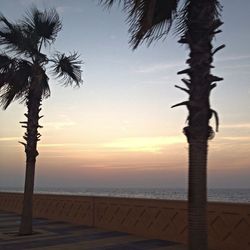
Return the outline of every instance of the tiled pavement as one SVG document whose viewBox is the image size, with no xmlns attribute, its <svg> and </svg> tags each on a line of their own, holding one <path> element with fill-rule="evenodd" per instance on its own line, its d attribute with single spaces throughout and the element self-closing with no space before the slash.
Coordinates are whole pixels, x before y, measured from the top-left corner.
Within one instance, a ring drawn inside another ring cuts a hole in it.
<svg viewBox="0 0 250 250">
<path fill-rule="evenodd" d="M 62 222 L 52 221 L 44 219 L 34 219 L 34 234 L 30 236 L 18 236 L 17 234 L 20 221 L 20 217 L 16 214 L 4 212 L 0 212 L 0 250 L 24 250 L 28 249 L 41 250 L 99 250 L 186 250 L 186 248 L 178 244 L 172 242 L 153 239 L 148 239 L 120 232 L 110 231 L 90 227 L 81 225 L 74 225 Z"/>
</svg>

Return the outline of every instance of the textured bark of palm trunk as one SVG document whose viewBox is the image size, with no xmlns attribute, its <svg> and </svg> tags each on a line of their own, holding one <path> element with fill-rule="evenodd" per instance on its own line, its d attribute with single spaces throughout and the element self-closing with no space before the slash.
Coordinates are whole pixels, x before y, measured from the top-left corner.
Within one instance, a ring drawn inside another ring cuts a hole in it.
<svg viewBox="0 0 250 250">
<path fill-rule="evenodd" d="M 37 149 L 38 126 L 39 116 L 39 110 L 41 98 L 41 93 L 37 93 L 31 92 L 28 103 L 28 112 L 27 117 L 28 115 L 27 130 L 27 144 L 25 149 L 26 155 L 26 168 L 25 183 L 24 194 L 23 207 L 21 219 L 21 223 L 19 233 L 21 235 L 25 235 L 32 234 L 32 225 L 33 193 L 34 188 L 35 168 L 36 158 L 38 154 Z"/>
<path fill-rule="evenodd" d="M 25 182 L 24 193 L 23 206 L 21 218 L 21 222 L 19 232 L 20 235 L 27 235 L 32 234 L 32 221 L 33 213 L 32 215 L 33 205 L 33 195 L 34 187 L 35 171 L 36 157 L 38 156 L 37 145 L 38 138 L 39 116 L 41 101 L 42 92 L 40 75 L 39 74 L 34 77 L 32 85 L 28 97 L 27 105 L 28 109 L 27 115 L 26 115 L 28 119 L 27 124 L 27 131 L 25 134 L 24 139 L 28 142 L 25 146 L 26 160 L 26 167 Z"/>
<path fill-rule="evenodd" d="M 212 53 L 212 40 L 214 36 L 213 32 L 215 25 L 216 0 L 191 0 L 188 12 L 188 28 L 185 37 L 190 49 L 190 57 L 188 61 L 190 68 L 187 72 L 190 78 L 189 87 L 189 101 L 187 105 L 189 112 L 189 123 L 185 130 L 189 145 L 189 174 L 188 197 L 188 216 L 189 234 L 188 238 L 189 244 L 189 250 L 208 250 L 207 221 L 207 165 L 208 139 L 213 132 L 209 125 L 209 121 L 211 114 L 209 99 L 213 77 L 210 73 L 211 65 L 213 60 Z"/>
<path fill-rule="evenodd" d="M 33 212 L 32 214 L 33 206 L 33 194 L 34 186 L 35 166 L 35 160 L 27 160 L 26 165 L 25 185 L 23 203 L 23 207 L 22 211 L 21 222 L 19 232 L 20 235 L 28 235 L 32 234 L 32 222 Z"/>
<path fill-rule="evenodd" d="M 207 238 L 207 141 L 202 141 L 200 142 L 193 142 L 189 144 L 189 176 L 188 199 L 188 212 L 189 234 L 189 250 L 206 250 L 208 245 Z"/>
</svg>

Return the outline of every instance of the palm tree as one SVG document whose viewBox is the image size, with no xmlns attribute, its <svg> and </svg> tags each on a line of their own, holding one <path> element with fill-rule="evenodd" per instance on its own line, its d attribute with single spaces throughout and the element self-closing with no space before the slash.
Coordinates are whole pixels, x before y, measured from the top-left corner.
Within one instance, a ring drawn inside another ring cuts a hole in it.
<svg viewBox="0 0 250 250">
<path fill-rule="evenodd" d="M 11 23 L 2 15 L 0 15 L 0 44 L 4 50 L 0 52 L 0 103 L 5 110 L 13 100 L 19 100 L 26 103 L 27 107 L 27 113 L 25 114 L 27 121 L 20 122 L 26 130 L 24 137 L 25 142 L 19 142 L 24 145 L 26 156 L 26 170 L 24 196 L 22 214 L 19 235 L 27 235 L 32 233 L 32 201 L 34 185 L 34 181 L 36 157 L 38 156 L 37 143 L 40 139 L 41 134 L 37 130 L 42 127 L 39 124 L 40 115 L 42 100 L 50 96 L 49 79 L 46 73 L 46 66 L 50 66 L 55 76 L 58 77 L 65 86 L 71 85 L 80 86 L 81 81 L 81 71 L 80 66 L 82 62 L 78 59 L 78 55 L 74 52 L 68 56 L 56 52 L 50 59 L 43 53 L 47 47 L 54 43 L 56 37 L 62 26 L 59 16 L 55 9 L 40 11 L 34 6 L 26 14 L 19 23 Z"/>
<path fill-rule="evenodd" d="M 222 78 L 212 75 L 211 71 L 214 53 L 223 48 L 225 44 L 213 50 L 212 41 L 216 33 L 222 32 L 218 29 L 222 24 L 220 17 L 220 13 L 222 8 L 218 0 L 184 0 L 182 6 L 179 0 L 105 0 L 99 0 L 102 5 L 110 7 L 116 2 L 122 4 L 123 10 L 128 13 L 129 31 L 131 35 L 130 43 L 135 50 L 145 40 L 149 46 L 151 42 L 167 35 L 175 19 L 175 34 L 180 35 L 179 43 L 188 45 L 190 52 L 190 58 L 185 62 L 190 66 L 177 74 L 187 74 L 190 79 L 182 79 L 187 88 L 176 86 L 178 88 L 186 92 L 189 96 L 189 100 L 172 106 L 173 107 L 184 105 L 188 108 L 188 126 L 183 129 L 185 135 L 189 144 L 189 173 L 188 196 L 188 230 L 189 228 L 188 244 L 190 250 L 207 250 L 207 168 L 208 139 L 212 138 L 214 134 L 212 127 L 208 124 L 213 114 L 215 115 L 216 123 L 216 130 L 218 130 L 218 117 L 216 112 L 210 108 L 209 96 L 212 89 L 217 86 L 215 82 L 223 80 Z"/>
</svg>

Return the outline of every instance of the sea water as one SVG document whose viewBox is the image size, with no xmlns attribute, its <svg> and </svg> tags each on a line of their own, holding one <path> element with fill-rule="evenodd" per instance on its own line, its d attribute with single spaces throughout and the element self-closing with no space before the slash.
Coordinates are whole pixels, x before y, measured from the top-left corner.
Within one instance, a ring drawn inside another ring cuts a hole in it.
<svg viewBox="0 0 250 250">
<path fill-rule="evenodd" d="M 187 200 L 187 190 L 180 188 L 82 188 L 78 187 L 70 188 L 65 187 L 63 188 L 41 187 L 37 187 L 35 190 L 36 193 L 42 193 L 75 195 L 96 196 L 120 197 L 141 198 L 159 199 L 176 200 Z M 250 203 L 250 189 L 221 189 L 215 188 L 213 189 L 208 189 L 208 200 L 211 201 L 227 202 L 244 203 Z M 23 188 L 0 188 L 0 190 L 5 192 L 9 191 L 14 192 L 22 192 Z"/>
</svg>

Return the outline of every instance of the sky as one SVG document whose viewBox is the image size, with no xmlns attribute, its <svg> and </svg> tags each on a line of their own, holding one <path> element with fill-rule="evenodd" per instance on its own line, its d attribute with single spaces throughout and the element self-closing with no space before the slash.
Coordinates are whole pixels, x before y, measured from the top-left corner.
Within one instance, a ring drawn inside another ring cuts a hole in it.
<svg viewBox="0 0 250 250">
<path fill-rule="evenodd" d="M 56 8 L 62 20 L 63 28 L 59 33 L 56 41 L 46 52 L 52 54 L 56 51 L 68 53 L 78 51 L 83 62 L 83 85 L 79 88 L 62 87 L 51 75 L 50 81 L 51 97 L 43 101 L 41 125 L 45 126 L 40 131 L 42 137 L 38 147 L 39 152 L 36 168 L 36 187 L 136 187 L 187 188 L 188 153 L 188 145 L 182 132 L 187 116 L 187 110 L 182 107 L 171 109 L 172 105 L 187 99 L 186 94 L 176 89 L 174 85 L 181 85 L 181 78 L 175 73 L 186 68 L 185 63 L 188 57 L 188 49 L 177 43 L 178 38 L 171 33 L 166 39 L 153 43 L 149 48 L 144 44 L 133 52 L 128 42 L 129 37 L 125 14 L 117 7 L 107 10 L 98 5 L 98 0 L 0 0 L 0 12 L 13 21 L 20 19 L 31 5 L 35 4 L 41 9 L 52 7 Z M 227 47 L 215 55 L 213 74 L 224 78 L 213 91 L 211 98 L 211 107 L 218 112 L 220 119 L 220 128 L 214 139 L 209 142 L 208 171 L 208 188 L 250 188 L 250 49 L 250 34 L 249 30 L 250 16 L 250 0 L 223 0 L 222 27 L 223 32 L 217 35 L 214 41 L 214 47 L 225 43 Z M 24 121 L 25 105 L 15 102 L 6 111 L 0 110 L 0 187 L 22 187 L 24 182 L 25 158 L 23 146 L 19 143 L 25 131 L 21 127 L 18 121 Z M 210 123 L 214 126 L 213 118 Z"/>
</svg>

